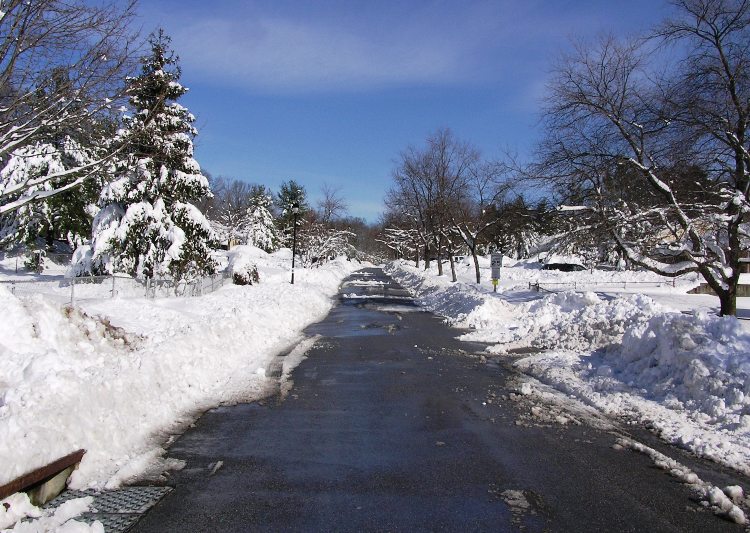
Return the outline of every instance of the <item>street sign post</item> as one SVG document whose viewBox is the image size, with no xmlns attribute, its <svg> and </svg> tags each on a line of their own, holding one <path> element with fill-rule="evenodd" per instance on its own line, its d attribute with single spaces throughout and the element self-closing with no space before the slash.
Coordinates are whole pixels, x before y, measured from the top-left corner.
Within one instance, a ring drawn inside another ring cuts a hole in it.
<svg viewBox="0 0 750 533">
<path fill-rule="evenodd" d="M 503 257 L 502 253 L 491 253 L 491 277 L 493 285 L 493 292 L 497 292 L 498 281 L 500 278 L 500 272 L 502 267 Z"/>
</svg>

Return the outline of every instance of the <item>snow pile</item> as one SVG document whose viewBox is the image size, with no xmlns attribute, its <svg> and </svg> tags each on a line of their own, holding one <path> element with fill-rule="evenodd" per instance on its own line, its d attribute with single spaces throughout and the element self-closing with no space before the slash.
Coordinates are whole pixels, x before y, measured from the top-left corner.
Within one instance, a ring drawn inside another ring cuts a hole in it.
<svg viewBox="0 0 750 533">
<path fill-rule="evenodd" d="M 229 254 L 229 268 L 232 274 L 233 283 L 240 285 L 249 285 L 259 282 L 259 274 L 255 259 L 262 256 L 265 252 L 255 247 L 243 245 L 235 247 Z"/>
<path fill-rule="evenodd" d="M 95 521 L 90 525 L 74 519 L 85 512 L 89 511 L 94 497 L 87 497 L 68 500 L 55 509 L 40 509 L 31 504 L 27 495 L 23 493 L 18 493 L 6 499 L 0 507 L 0 529 L 16 525 L 12 531 L 19 533 L 43 533 L 47 532 L 66 533 L 104 533 L 104 528 L 101 522 Z M 16 524 L 16 522 L 25 518 L 34 518 L 33 522 L 24 522 Z"/>
<path fill-rule="evenodd" d="M 593 350 L 619 344 L 626 332 L 648 320 L 655 313 L 663 312 L 663 308 L 648 297 L 635 295 L 612 299 L 605 299 L 592 292 L 578 293 L 572 291 L 548 295 L 537 300 L 515 306 L 513 323 L 509 324 L 505 317 L 498 317 L 494 320 L 488 319 L 480 330 L 464 335 L 463 340 L 498 343 L 491 351 L 503 353 L 508 349 L 529 346 L 542 349 Z"/>
<path fill-rule="evenodd" d="M 464 328 L 477 328 L 484 329 L 496 324 L 502 324 L 514 319 L 515 309 L 503 300 L 489 296 L 480 292 L 472 285 L 465 283 L 450 283 L 449 277 L 426 277 L 422 271 L 404 263 L 398 263 L 394 262 L 386 266 L 385 270 L 405 288 L 411 291 L 419 300 L 420 304 L 442 316 L 453 326 Z"/>
<path fill-rule="evenodd" d="M 295 284 L 267 281 L 251 286 L 226 285 L 210 295 L 194 298 L 150 299 L 91 299 L 70 311 L 40 296 L 20 300 L 0 285 L 0 305 L 5 311 L 0 327 L 0 438 L 1 484 L 81 448 L 88 452 L 70 480 L 72 488 L 113 487 L 148 471 L 180 466 L 162 458 L 170 436 L 192 421 L 201 411 L 221 403 L 252 399 L 264 395 L 273 382 L 264 374 L 276 354 L 299 342 L 301 329 L 326 315 L 342 278 L 362 265 L 337 259 L 316 270 L 300 270 Z M 259 259 L 260 270 L 280 268 L 283 260 L 268 255 L 266 265 Z"/>
<path fill-rule="evenodd" d="M 606 359 L 615 377 L 637 388 L 647 390 L 651 398 L 676 408 L 685 408 L 704 413 L 708 420 L 719 420 L 750 427 L 750 334 L 743 330 L 736 319 L 711 316 L 702 313 L 692 316 L 675 313 L 663 313 L 653 316 L 647 323 L 627 331 L 618 353 L 611 353 Z"/>
<path fill-rule="evenodd" d="M 697 311 L 690 314 L 680 313 L 641 294 L 599 294 L 591 292 L 564 292 L 551 294 L 511 291 L 493 294 L 485 288 L 460 282 L 452 284 L 447 276 L 440 278 L 397 261 L 387 267 L 393 276 L 418 296 L 422 304 L 444 316 L 454 325 L 475 329 L 461 336 L 462 340 L 490 343 L 489 353 L 506 354 L 514 348 L 532 348 L 540 351 L 515 361 L 516 367 L 564 393 L 572 395 L 606 413 L 640 422 L 654 429 L 666 440 L 744 472 L 750 474 L 750 334 L 736 318 L 711 315 Z"/>
</svg>

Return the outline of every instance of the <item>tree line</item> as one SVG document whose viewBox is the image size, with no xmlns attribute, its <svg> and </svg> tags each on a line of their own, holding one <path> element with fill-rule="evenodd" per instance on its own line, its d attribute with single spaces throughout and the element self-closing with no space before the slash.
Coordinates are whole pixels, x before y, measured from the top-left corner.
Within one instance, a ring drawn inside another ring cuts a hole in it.
<svg viewBox="0 0 750 533">
<path fill-rule="evenodd" d="M 720 298 L 721 315 L 735 315 L 738 280 L 749 251 L 748 222 L 750 203 L 750 3 L 746 0 L 673 0 L 671 15 L 637 38 L 623 39 L 606 36 L 592 43 L 579 42 L 554 65 L 542 111 L 543 135 L 531 161 L 526 164 L 481 162 L 477 151 L 444 129 L 430 136 L 424 149 L 409 148 L 401 154 L 388 197 L 389 209 L 382 239 L 398 254 L 420 254 L 424 259 L 450 257 L 459 243 L 476 258 L 475 250 L 492 248 L 520 256 L 536 240 L 544 240 L 551 249 L 577 253 L 596 261 L 624 260 L 630 265 L 668 276 L 697 272 Z M 542 209 L 509 210 L 506 187 L 511 183 L 523 190 L 547 190 Z M 503 238 L 489 236 L 494 231 L 507 232 Z M 499 177 L 498 168 L 511 174 Z"/>
<path fill-rule="evenodd" d="M 555 228 L 546 198 L 534 202 L 525 197 L 513 175 L 512 166 L 506 162 L 485 160 L 474 146 L 457 138 L 450 129 L 440 129 L 428 137 L 423 147 L 410 147 L 400 154 L 398 163 L 393 172 L 393 183 L 386 196 L 387 209 L 381 220 L 382 230 L 379 240 L 397 256 L 413 258 L 419 267 L 421 259 L 427 269 L 435 259 L 439 275 L 443 275 L 443 261 L 449 261 L 453 282 L 457 280 L 454 256 L 467 251 L 473 259 L 477 284 L 482 280 L 478 257 L 493 249 L 512 257 L 527 257 L 543 237 L 553 234 Z"/>
<path fill-rule="evenodd" d="M 311 265 L 336 256 L 373 258 L 366 252 L 374 250 L 366 243 L 368 233 L 375 231 L 362 219 L 349 215 L 346 201 L 338 188 L 325 184 L 321 187 L 320 198 L 314 205 L 310 202 L 306 188 L 294 180 L 283 181 L 275 195 L 267 186 L 220 176 L 215 178 L 206 172 L 211 188 L 212 194 L 201 199 L 198 206 L 211 222 L 219 240 L 226 244 L 250 244 L 270 253 L 282 247 L 292 248 L 293 224 L 297 223 L 297 248 L 303 264 Z M 293 205 L 298 209 L 295 215 Z"/>
</svg>

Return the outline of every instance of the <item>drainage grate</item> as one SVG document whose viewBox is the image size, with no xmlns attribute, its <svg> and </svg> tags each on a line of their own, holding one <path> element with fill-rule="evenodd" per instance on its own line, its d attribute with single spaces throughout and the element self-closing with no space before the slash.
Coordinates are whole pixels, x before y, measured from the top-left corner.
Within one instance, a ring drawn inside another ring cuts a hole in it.
<svg viewBox="0 0 750 533">
<path fill-rule="evenodd" d="M 129 529 L 140 519 L 141 515 L 137 514 L 119 514 L 97 513 L 85 513 L 75 519 L 90 525 L 97 521 L 101 523 L 104 529 L 105 533 L 124 533 Z"/>
<path fill-rule="evenodd" d="M 134 486 L 115 490 L 98 492 L 90 489 L 82 491 L 72 490 L 67 490 L 48 503 L 44 508 L 54 508 L 69 500 L 90 496 L 94 498 L 90 512 L 85 513 L 77 519 L 89 524 L 100 520 L 106 533 L 118 533 L 125 532 L 137 522 L 141 516 L 164 496 L 172 490 L 170 487 Z"/>
</svg>

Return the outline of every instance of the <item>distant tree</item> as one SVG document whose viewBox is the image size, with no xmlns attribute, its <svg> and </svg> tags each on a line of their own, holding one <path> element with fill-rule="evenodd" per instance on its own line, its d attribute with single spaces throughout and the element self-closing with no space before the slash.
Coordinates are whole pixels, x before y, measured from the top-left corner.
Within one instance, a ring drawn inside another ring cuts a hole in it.
<svg viewBox="0 0 750 533">
<path fill-rule="evenodd" d="M 401 180 L 393 185 L 386 193 L 385 202 L 387 209 L 381 218 L 380 222 L 382 229 L 378 238 L 381 243 L 396 253 L 397 257 L 410 256 L 415 262 L 416 269 L 420 267 L 420 259 L 424 253 L 426 262 L 428 262 L 428 254 L 429 240 L 425 225 L 421 223 L 421 219 L 418 214 L 419 204 L 416 200 L 416 196 L 406 187 L 406 180 Z"/>
<path fill-rule="evenodd" d="M 347 205 L 341 194 L 340 188 L 334 187 L 324 183 L 321 189 L 322 196 L 318 204 L 318 217 L 321 222 L 325 224 L 330 224 L 335 220 L 345 215 L 347 211 Z"/>
<path fill-rule="evenodd" d="M 454 232 L 468 250 L 474 263 L 476 284 L 481 282 L 481 274 L 478 256 L 484 245 L 490 241 L 490 235 L 499 221 L 495 205 L 507 194 L 511 187 L 509 181 L 502 179 L 506 171 L 504 165 L 486 162 L 472 165 L 469 170 L 469 176 L 465 182 L 465 187 L 456 202 L 450 218 Z"/>
<path fill-rule="evenodd" d="M 319 222 L 310 222 L 305 225 L 298 235 L 303 263 L 307 266 L 324 262 L 332 257 L 346 256 L 350 258 L 356 257 L 356 250 L 350 241 L 356 237 L 351 231 L 333 228 Z"/>
<path fill-rule="evenodd" d="M 552 228 L 544 226 L 547 208 L 545 200 L 536 206 L 532 205 L 521 195 L 516 195 L 515 197 L 501 201 L 492 207 L 491 217 L 497 222 L 492 226 L 489 234 L 495 249 L 510 257 L 517 258 L 528 258 L 533 249 L 541 242 L 542 238 Z"/>
<path fill-rule="evenodd" d="M 176 101 L 188 91 L 179 83 L 180 71 L 177 58 L 169 47 L 169 38 L 160 30 L 150 38 L 151 53 L 143 59 L 141 75 L 129 80 L 129 95 L 135 114 L 126 120 L 124 135 L 128 137 L 128 154 L 118 163 L 115 180 L 105 186 L 100 195 L 100 210 L 95 219 L 92 247 L 78 250 L 75 257 L 78 270 L 98 273 L 121 271 L 134 276 L 151 277 L 167 274 L 177 281 L 212 273 L 216 266 L 210 254 L 214 238 L 209 223 L 193 203 L 209 194 L 208 183 L 193 155 L 194 117 Z"/>
<path fill-rule="evenodd" d="M 251 187 L 249 195 L 249 206 L 247 210 L 246 224 L 244 229 L 248 243 L 264 250 L 267 252 L 271 252 L 277 249 L 281 240 L 272 212 L 273 202 L 273 198 L 270 191 L 264 185 L 255 185 Z"/>
<path fill-rule="evenodd" d="M 276 206 L 278 210 L 277 223 L 280 234 L 285 236 L 284 246 L 291 246 L 292 234 L 292 226 L 294 215 L 291 207 L 296 203 L 298 206 L 297 221 L 303 221 L 310 211 L 310 206 L 307 199 L 307 194 L 305 188 L 292 179 L 282 184 L 275 200 Z"/>
<path fill-rule="evenodd" d="M 247 182 L 233 179 L 223 179 L 220 196 L 214 193 L 217 198 L 215 217 L 222 225 L 226 233 L 225 237 L 229 240 L 233 240 L 243 243 L 247 243 L 248 210 L 251 204 L 251 186 Z"/>
<path fill-rule="evenodd" d="M 393 173 L 394 184 L 389 194 L 390 200 L 406 213 L 407 217 L 414 221 L 417 231 L 425 243 L 425 267 L 428 268 L 431 254 L 435 254 L 438 261 L 438 274 L 443 275 L 442 257 L 449 256 L 451 263 L 451 270 L 454 281 L 456 277 L 451 251 L 455 246 L 455 238 L 453 217 L 466 192 L 467 182 L 471 176 L 472 170 L 479 162 L 479 154 L 476 148 L 465 142 L 458 140 L 450 130 L 442 129 L 429 136 L 423 149 L 411 147 L 401 154 L 400 161 Z"/>
</svg>

